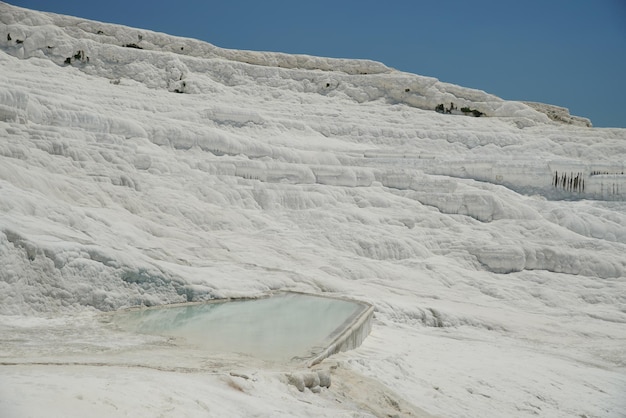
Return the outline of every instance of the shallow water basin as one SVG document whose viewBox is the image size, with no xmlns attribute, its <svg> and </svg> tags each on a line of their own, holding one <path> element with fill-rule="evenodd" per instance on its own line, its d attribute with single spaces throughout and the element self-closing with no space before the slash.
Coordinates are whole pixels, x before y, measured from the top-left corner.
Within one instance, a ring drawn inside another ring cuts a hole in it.
<svg viewBox="0 0 626 418">
<path fill-rule="evenodd" d="M 366 303 L 334 298 L 287 292 L 272 295 L 264 298 L 171 306 L 119 312 L 112 315 L 112 321 L 124 330 L 136 332 L 177 338 L 216 355 L 227 353 L 253 357 L 263 360 L 281 362 L 305 362 L 311 365 L 334 353 L 357 347 L 370 331 L 373 307 Z"/>
</svg>

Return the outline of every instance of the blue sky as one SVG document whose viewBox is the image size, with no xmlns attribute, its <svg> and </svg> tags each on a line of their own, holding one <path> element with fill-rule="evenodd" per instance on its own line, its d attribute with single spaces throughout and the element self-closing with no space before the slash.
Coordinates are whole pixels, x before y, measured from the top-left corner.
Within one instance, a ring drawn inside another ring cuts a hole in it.
<svg viewBox="0 0 626 418">
<path fill-rule="evenodd" d="M 596 127 L 626 127 L 626 0 L 450 0 L 442 1 L 392 0 L 386 2 L 370 0 L 319 0 L 315 1 L 245 0 L 212 1 L 190 0 L 167 1 L 9 0 L 14 5 L 196 38 L 226 48 L 288 52 L 332 57 L 372 59 L 402 71 L 435 77 L 443 81 L 483 90 L 506 99 L 538 101 L 568 107 L 572 114 L 589 117 Z"/>
</svg>

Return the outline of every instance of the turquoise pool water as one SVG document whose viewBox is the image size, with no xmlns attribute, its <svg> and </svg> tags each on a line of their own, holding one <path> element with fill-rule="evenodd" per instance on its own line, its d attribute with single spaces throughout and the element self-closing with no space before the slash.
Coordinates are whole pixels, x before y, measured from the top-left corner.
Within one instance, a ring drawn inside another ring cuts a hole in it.
<svg viewBox="0 0 626 418">
<path fill-rule="evenodd" d="M 254 357 L 265 360 L 286 362 L 309 359 L 324 351 L 343 331 L 370 307 L 366 304 L 339 299 L 294 293 L 280 293 L 266 298 L 153 308 L 115 313 L 112 321 L 124 330 L 142 333 L 172 337 L 204 349 L 209 353 L 228 353 Z"/>
</svg>

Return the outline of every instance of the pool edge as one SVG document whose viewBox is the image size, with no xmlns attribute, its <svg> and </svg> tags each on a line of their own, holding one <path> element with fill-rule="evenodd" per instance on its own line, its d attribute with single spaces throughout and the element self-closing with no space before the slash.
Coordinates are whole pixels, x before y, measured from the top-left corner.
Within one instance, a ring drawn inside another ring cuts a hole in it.
<svg viewBox="0 0 626 418">
<path fill-rule="evenodd" d="M 360 301 L 350 300 L 351 302 L 358 303 L 366 307 L 352 322 L 349 326 L 346 326 L 343 332 L 339 335 L 321 352 L 306 362 L 306 366 L 309 368 L 321 362 L 325 359 L 337 353 L 354 349 L 360 346 L 371 331 L 373 323 L 374 306 L 368 303 Z"/>
</svg>

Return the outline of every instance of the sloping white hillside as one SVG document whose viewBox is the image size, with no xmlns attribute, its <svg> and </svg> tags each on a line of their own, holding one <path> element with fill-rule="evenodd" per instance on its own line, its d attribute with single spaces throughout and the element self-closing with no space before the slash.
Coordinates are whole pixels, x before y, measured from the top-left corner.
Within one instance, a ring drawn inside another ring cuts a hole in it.
<svg viewBox="0 0 626 418">
<path fill-rule="evenodd" d="M 0 2 L 0 410 L 11 416 L 338 416 L 556 416 L 621 417 L 626 409 L 626 131 L 559 124 L 527 105 L 425 77 L 399 72 L 375 62 L 220 49 L 207 43 L 148 31 L 25 10 Z M 254 297 L 276 290 L 293 290 L 359 299 L 375 305 L 377 322 L 361 348 L 329 358 L 320 366 L 331 371 L 334 384 L 318 393 L 297 391 L 284 377 L 290 370 L 208 357 L 181 342 L 124 333 L 102 321 L 102 311 L 226 297 Z M 483 118 L 435 112 L 437 105 L 483 111 Z"/>
</svg>

